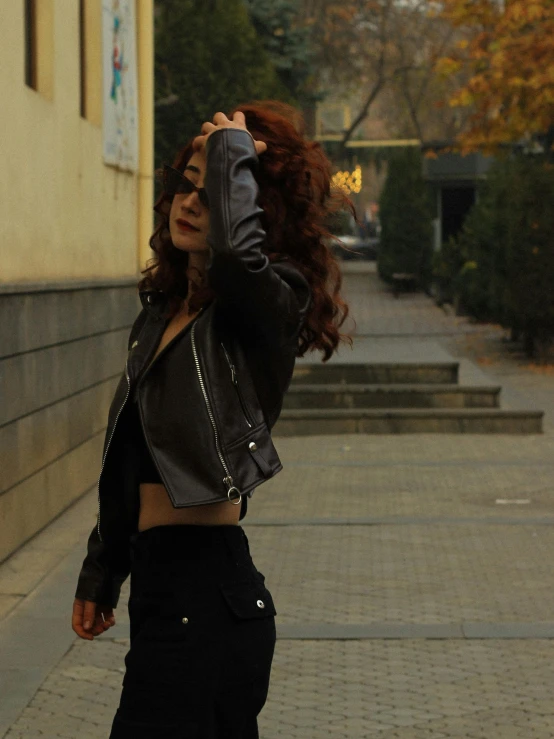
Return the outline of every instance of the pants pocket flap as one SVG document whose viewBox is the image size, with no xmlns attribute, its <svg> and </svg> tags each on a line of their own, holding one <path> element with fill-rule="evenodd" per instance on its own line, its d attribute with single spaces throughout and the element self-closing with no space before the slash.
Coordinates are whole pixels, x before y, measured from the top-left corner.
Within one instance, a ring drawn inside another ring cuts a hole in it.
<svg viewBox="0 0 554 739">
<path fill-rule="evenodd" d="M 249 619 L 270 617 L 276 615 L 276 611 L 271 594 L 261 581 L 242 581 L 221 584 L 221 590 L 226 601 L 233 613 L 240 619 Z"/>
</svg>

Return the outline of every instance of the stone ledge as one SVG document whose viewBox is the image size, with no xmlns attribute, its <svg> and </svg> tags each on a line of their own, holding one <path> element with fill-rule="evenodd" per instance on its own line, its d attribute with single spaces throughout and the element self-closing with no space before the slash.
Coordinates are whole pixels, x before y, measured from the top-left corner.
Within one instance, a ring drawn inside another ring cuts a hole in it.
<svg viewBox="0 0 554 739">
<path fill-rule="evenodd" d="M 0 295 L 23 295 L 36 293 L 99 289 L 110 289 L 116 287 L 121 287 L 136 286 L 141 276 L 135 276 L 133 277 L 105 278 L 94 280 L 74 280 L 44 281 L 24 283 L 8 283 L 0 284 Z"/>
</svg>

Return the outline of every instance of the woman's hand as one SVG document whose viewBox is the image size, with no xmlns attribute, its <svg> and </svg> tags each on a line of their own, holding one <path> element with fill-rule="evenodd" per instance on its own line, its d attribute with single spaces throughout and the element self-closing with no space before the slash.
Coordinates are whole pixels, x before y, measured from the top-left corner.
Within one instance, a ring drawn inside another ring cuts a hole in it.
<svg viewBox="0 0 554 739">
<path fill-rule="evenodd" d="M 90 640 L 102 633 L 115 624 L 115 618 L 112 607 L 107 605 L 103 606 L 95 603 L 91 601 L 75 598 L 73 606 L 72 621 L 72 628 L 78 636 L 84 639 Z"/>
<path fill-rule="evenodd" d="M 193 141 L 193 150 L 202 153 L 205 151 L 206 141 L 213 132 L 225 128 L 233 128 L 248 131 L 246 124 L 245 117 L 242 112 L 237 111 L 234 115 L 232 120 L 228 119 L 226 115 L 220 112 L 216 113 L 213 119 L 213 123 L 205 122 L 201 128 L 202 135 L 196 137 Z M 254 140 L 257 155 L 259 155 L 267 150 L 267 143 Z"/>
</svg>

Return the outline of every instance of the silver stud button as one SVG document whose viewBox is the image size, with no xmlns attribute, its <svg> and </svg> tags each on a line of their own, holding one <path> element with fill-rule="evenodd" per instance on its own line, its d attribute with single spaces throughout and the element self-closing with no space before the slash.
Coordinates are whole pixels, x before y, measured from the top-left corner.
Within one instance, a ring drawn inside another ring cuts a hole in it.
<svg viewBox="0 0 554 739">
<path fill-rule="evenodd" d="M 153 297 L 152 295 L 148 295 L 147 298 L 148 303 L 152 303 L 153 301 Z"/>
<path fill-rule="evenodd" d="M 182 623 L 184 624 L 188 624 L 189 620 L 187 617 L 183 617 L 182 619 Z"/>
<path fill-rule="evenodd" d="M 265 608 L 265 605 L 263 601 L 261 600 L 257 600 L 257 606 L 262 609 Z"/>
<path fill-rule="evenodd" d="M 139 343 L 138 340 L 135 340 L 132 345 L 131 348 L 135 348 L 138 344 Z"/>
<path fill-rule="evenodd" d="M 257 450 L 257 446 L 255 442 L 253 442 L 253 441 L 249 443 L 249 448 L 251 451 L 255 451 Z"/>
</svg>

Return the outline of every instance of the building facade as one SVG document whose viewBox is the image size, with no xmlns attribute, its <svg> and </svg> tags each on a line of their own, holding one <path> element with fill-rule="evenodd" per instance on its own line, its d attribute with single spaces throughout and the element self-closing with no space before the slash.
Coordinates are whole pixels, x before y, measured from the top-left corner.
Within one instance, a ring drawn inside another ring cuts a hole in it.
<svg viewBox="0 0 554 739">
<path fill-rule="evenodd" d="M 125 359 L 127 334 L 138 309 L 136 282 L 150 252 L 148 242 L 152 229 L 153 164 L 153 0 L 13 0 L 1 6 L 0 83 L 0 124 L 2 132 L 0 222 L 0 562 L 97 484 L 107 409 Z"/>
</svg>

